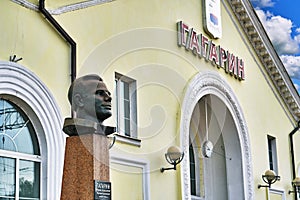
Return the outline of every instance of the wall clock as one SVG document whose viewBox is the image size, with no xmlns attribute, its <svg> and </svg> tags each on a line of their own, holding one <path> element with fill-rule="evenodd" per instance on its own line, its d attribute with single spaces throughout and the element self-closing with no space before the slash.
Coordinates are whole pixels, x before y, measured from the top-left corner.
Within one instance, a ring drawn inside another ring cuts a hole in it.
<svg viewBox="0 0 300 200">
<path fill-rule="evenodd" d="M 209 158 L 212 156 L 213 148 L 213 143 L 211 141 L 207 140 L 203 142 L 202 147 L 202 153 L 204 157 Z"/>
</svg>

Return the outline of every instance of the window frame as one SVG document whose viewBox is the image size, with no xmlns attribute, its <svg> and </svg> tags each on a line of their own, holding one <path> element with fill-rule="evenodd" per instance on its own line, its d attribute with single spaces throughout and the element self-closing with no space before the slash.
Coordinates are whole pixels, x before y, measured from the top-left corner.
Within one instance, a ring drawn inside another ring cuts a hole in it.
<svg viewBox="0 0 300 200">
<path fill-rule="evenodd" d="M 130 156 L 117 154 L 116 153 L 112 153 L 110 156 L 110 163 L 114 163 L 116 164 L 128 166 L 133 167 L 141 168 L 142 170 L 142 181 L 143 187 L 142 185 L 143 193 L 143 200 L 148 200 L 152 199 L 150 197 L 151 192 L 150 189 L 150 162 L 147 160 L 134 158 Z"/>
<path fill-rule="evenodd" d="M 272 195 L 270 194 L 279 195 L 277 196 L 281 197 L 282 200 L 286 200 L 286 194 L 284 190 L 279 189 L 269 188 L 268 193 L 268 199 L 266 200 L 271 200 L 270 196 Z"/>
<path fill-rule="evenodd" d="M 199 147 L 197 147 L 197 143 L 194 137 L 194 139 L 192 142 L 190 139 L 189 151 L 189 165 L 191 165 L 191 161 L 190 157 L 193 156 L 194 161 L 193 166 L 194 164 L 194 170 L 193 172 L 195 176 L 194 179 L 195 177 L 195 190 L 196 194 L 192 194 L 192 189 L 191 176 L 192 170 L 190 166 L 189 172 L 190 172 L 189 176 L 190 180 L 190 189 L 191 199 L 194 200 L 203 200 L 204 198 L 204 191 L 201 190 L 201 185 L 204 186 L 203 179 L 205 177 L 201 177 L 200 172 L 200 170 L 203 170 L 202 173 L 204 173 L 204 169 L 204 168 L 201 169 L 200 165 L 201 165 L 200 161 L 199 152 Z M 191 152 L 192 150 L 193 155 L 190 154 Z"/>
<path fill-rule="evenodd" d="M 39 167 L 38 171 L 39 175 L 39 188 L 38 199 L 41 199 L 42 183 L 42 178 L 41 174 L 42 168 L 41 169 L 42 163 L 42 159 L 40 155 L 40 147 L 36 132 L 34 128 L 30 119 L 23 110 L 11 101 L 4 98 L 0 95 L 0 101 L 3 101 L 3 127 L 7 126 L 6 122 L 5 124 L 7 116 L 15 118 L 16 116 L 22 118 L 22 120 L 29 120 L 25 124 L 29 132 L 25 133 L 30 135 L 29 136 L 31 140 L 33 146 L 32 147 L 33 153 L 28 153 L 17 150 L 19 149 L 16 142 L 12 142 L 15 146 L 15 150 L 0 149 L 0 157 L 5 158 L 13 159 L 15 163 L 14 174 L 15 184 L 14 189 L 16 194 L 11 198 L 20 199 L 20 165 L 21 161 L 28 161 L 36 163 L 39 163 Z M 15 114 L 12 114 L 12 112 L 6 113 L 5 112 L 6 109 L 12 109 Z M 5 133 L 5 128 L 1 135 L 8 137 L 9 135 Z M 19 130 L 18 133 L 22 130 L 24 126 L 22 127 L 18 127 Z M 16 135 L 9 139 L 13 140 Z M 7 198 L 7 196 L 0 196 L 1 197 Z M 37 199 L 32 197 L 27 197 L 30 198 Z M 9 107 L 5 107 L 5 103 L 7 106 Z M 9 119 L 8 122 L 12 122 Z"/>
<path fill-rule="evenodd" d="M 278 166 L 277 149 L 276 138 L 272 136 L 268 135 L 267 136 L 268 153 L 269 163 L 270 170 L 273 170 L 277 175 L 278 173 Z"/>
<path fill-rule="evenodd" d="M 39 165 L 39 199 L 43 199 L 42 183 L 42 157 L 38 155 L 27 154 L 13 151 L 4 150 L 0 149 L 0 157 L 9 158 L 14 159 L 16 164 L 15 165 L 15 195 L 13 198 L 16 200 L 20 199 L 19 198 L 19 191 L 20 187 L 19 176 L 19 170 L 20 162 L 21 160 L 35 162 L 39 163 L 40 167 Z M 0 196 L 1 197 L 7 197 L 5 196 Z"/>
<path fill-rule="evenodd" d="M 127 137 L 135 139 L 137 139 L 138 134 L 137 133 L 137 98 L 136 89 L 137 85 L 136 80 L 133 79 L 129 77 L 123 75 L 119 73 L 115 72 L 115 83 L 116 101 L 116 105 L 117 127 L 117 133 L 122 137 Z M 128 84 L 128 93 L 129 99 L 126 100 L 129 101 L 129 121 L 130 127 L 125 127 L 125 123 L 123 123 L 123 121 L 125 113 L 124 109 L 124 105 L 121 100 L 121 95 L 123 91 L 121 89 L 121 82 Z M 123 130 L 127 130 L 125 129 L 129 128 L 129 133 L 127 133 Z"/>
</svg>

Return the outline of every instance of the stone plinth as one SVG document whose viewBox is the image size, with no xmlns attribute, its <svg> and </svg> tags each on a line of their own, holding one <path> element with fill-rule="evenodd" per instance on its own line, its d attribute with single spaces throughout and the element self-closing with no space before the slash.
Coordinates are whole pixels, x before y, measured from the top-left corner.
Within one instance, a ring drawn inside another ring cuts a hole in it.
<svg viewBox="0 0 300 200">
<path fill-rule="evenodd" d="M 62 186 L 61 200 L 94 200 L 94 180 L 109 181 L 109 143 L 107 138 L 105 135 L 97 134 L 86 134 L 84 135 L 80 135 L 68 137 L 66 141 L 65 157 L 64 166 Z"/>
</svg>

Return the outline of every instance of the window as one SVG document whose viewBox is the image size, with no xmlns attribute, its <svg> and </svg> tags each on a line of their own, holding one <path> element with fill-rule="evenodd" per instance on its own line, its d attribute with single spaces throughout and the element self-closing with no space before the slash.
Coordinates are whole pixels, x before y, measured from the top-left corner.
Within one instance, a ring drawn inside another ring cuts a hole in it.
<svg viewBox="0 0 300 200">
<path fill-rule="evenodd" d="M 193 142 L 190 141 L 189 150 L 189 155 L 190 175 L 190 189 L 191 199 L 194 200 L 202 200 L 204 195 L 204 191 L 203 168 L 203 162 L 202 158 L 199 158 L 199 155 L 198 148 L 196 145 L 195 141 Z"/>
<path fill-rule="evenodd" d="M 196 172 L 195 168 L 196 166 L 194 154 L 193 146 L 191 143 L 189 147 L 189 151 L 190 167 L 190 177 L 191 191 L 191 195 L 195 196 L 197 195 L 196 190 Z"/>
<path fill-rule="evenodd" d="M 37 138 L 32 124 L 30 120 L 20 108 L 10 101 L 0 98 L 0 200 L 17 200 L 21 199 L 28 200 L 26 199 L 36 200 L 40 199 L 40 174 L 41 162 L 40 151 Z"/>
<path fill-rule="evenodd" d="M 136 81 L 128 77 L 122 75 L 116 72 L 115 77 L 116 88 L 117 118 L 117 132 L 122 135 L 134 138 L 137 138 L 137 118 L 136 97 Z"/>
<path fill-rule="evenodd" d="M 29 134 L 32 140 L 33 148 L 23 148 L 25 141 L 22 143 L 16 143 L 19 150 L 18 151 L 12 150 L 12 151 L 0 149 L 0 162 L 2 163 L 3 158 L 9 158 L 14 159 L 15 167 L 14 171 L 18 172 L 22 164 L 18 161 L 32 161 L 40 170 L 40 184 L 40 199 L 47 199 L 52 200 L 60 198 L 61 184 L 63 168 L 64 157 L 63 153 L 65 149 L 65 135 L 61 129 L 61 123 L 63 120 L 59 107 L 53 95 L 44 83 L 31 71 L 26 67 L 13 62 L 0 61 L 0 101 L 4 100 L 7 104 L 5 106 L 9 104 L 15 108 L 21 113 L 25 120 L 28 118 L 29 120 L 26 127 L 24 127 L 23 132 L 28 126 Z M 16 191 L 18 190 L 19 174 L 16 172 Z M 0 183 L 0 197 L 3 193 L 3 185 Z M 14 141 L 23 141 L 17 139 L 17 136 Z M 22 149 L 26 149 L 26 152 L 22 152 Z M 1 143 L 1 134 L 0 136 L 0 145 Z M 0 182 L 3 181 L 0 176 Z M 12 198 L 17 200 L 17 197 Z M 67 79 L 65 82 L 69 83 Z M 39 171 L 33 170 L 37 173 Z M 1 129 L 0 132 L 3 136 Z M 19 195 L 17 191 L 16 194 Z"/>
<path fill-rule="evenodd" d="M 267 137 L 268 143 L 268 149 L 269 161 L 269 165 L 270 169 L 274 171 L 277 175 L 278 173 L 278 168 L 277 159 L 276 142 L 276 138 L 268 135 Z"/>
</svg>

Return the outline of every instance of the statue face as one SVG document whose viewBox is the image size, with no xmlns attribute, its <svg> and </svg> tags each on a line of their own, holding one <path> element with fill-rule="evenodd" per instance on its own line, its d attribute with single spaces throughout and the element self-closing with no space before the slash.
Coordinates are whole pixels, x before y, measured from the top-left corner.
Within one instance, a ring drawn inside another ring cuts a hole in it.
<svg viewBox="0 0 300 200">
<path fill-rule="evenodd" d="M 85 118 L 90 120 L 102 122 L 103 121 L 112 115 L 111 110 L 111 95 L 106 86 L 102 81 L 92 80 L 90 80 L 86 83 L 88 94 L 83 94 L 84 96 L 83 100 L 85 113 L 87 115 Z"/>
</svg>

